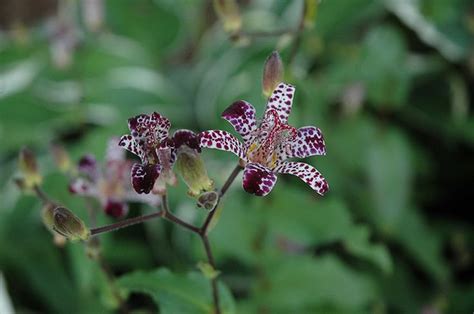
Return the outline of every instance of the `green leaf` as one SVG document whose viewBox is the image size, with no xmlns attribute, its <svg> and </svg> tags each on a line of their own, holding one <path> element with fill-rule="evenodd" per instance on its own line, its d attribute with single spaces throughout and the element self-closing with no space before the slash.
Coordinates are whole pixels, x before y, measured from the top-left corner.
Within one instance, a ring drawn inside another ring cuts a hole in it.
<svg viewBox="0 0 474 314">
<path fill-rule="evenodd" d="M 444 262 L 442 254 L 443 244 L 439 235 L 429 227 L 415 208 L 411 208 L 404 213 L 404 219 L 397 228 L 395 236 L 397 240 L 423 268 L 427 271 L 439 282 L 446 280 L 448 275 L 445 262 Z"/>
<path fill-rule="evenodd" d="M 409 89 L 409 75 L 406 66 L 407 48 L 402 34 L 395 28 L 387 26 L 382 26 L 372 30 L 367 36 L 362 51 L 362 62 L 361 66 L 362 72 L 362 76 L 368 89 L 368 97 L 376 106 L 386 106 L 397 107 L 403 105 L 406 101 Z"/>
<path fill-rule="evenodd" d="M 265 269 L 267 275 L 265 284 L 260 286 L 255 296 L 256 303 L 268 308 L 269 312 L 288 313 L 310 312 L 310 310 L 323 306 L 328 306 L 332 309 L 344 309 L 352 311 L 362 310 L 374 298 L 375 292 L 374 287 L 368 278 L 362 274 L 349 269 L 337 259 L 331 256 L 315 259 L 305 256 L 293 256 L 283 260 L 279 260 Z"/>
<path fill-rule="evenodd" d="M 369 182 L 368 187 L 372 201 L 373 210 L 370 219 L 384 232 L 389 233 L 393 233 L 401 221 L 405 213 L 410 200 L 410 193 L 412 185 L 412 170 L 411 153 L 410 148 L 404 137 L 399 132 L 390 129 L 380 132 L 373 140 L 368 148 L 367 169 Z"/>
<path fill-rule="evenodd" d="M 185 314 L 204 313 L 208 314 L 213 313 L 213 304 L 211 298 L 211 283 L 202 274 L 195 272 L 187 274 L 176 274 L 171 272 L 167 269 L 162 268 L 151 272 L 135 272 L 121 277 L 118 281 L 118 285 L 128 292 L 138 292 L 150 295 L 160 308 L 160 313 L 168 314 L 179 313 Z M 235 305 L 231 293 L 223 284 L 219 283 L 220 303 L 223 313 L 235 313 Z"/>
<path fill-rule="evenodd" d="M 370 243 L 369 236 L 369 231 L 368 227 L 364 226 L 353 226 L 344 240 L 344 245 L 346 250 L 355 256 L 367 259 L 377 266 L 386 274 L 392 273 L 393 267 L 391 257 L 386 247 L 382 245 Z"/>
<path fill-rule="evenodd" d="M 444 57 L 452 61 L 459 61 L 467 56 L 468 52 L 469 42 L 472 42 L 472 37 L 463 27 L 462 23 L 456 23 L 455 27 L 450 27 L 456 32 L 442 32 L 435 24 L 430 21 L 423 15 L 419 6 L 420 1 L 402 0 L 385 0 L 384 3 L 389 11 L 393 12 L 399 19 L 416 33 L 422 41 L 438 50 Z M 456 15 L 449 18 L 453 21 L 458 21 L 462 19 L 462 6 L 453 6 L 453 3 L 444 1 L 430 1 L 433 8 L 437 8 L 445 14 L 450 11 Z M 428 1 L 422 1 L 428 3 Z"/>
</svg>

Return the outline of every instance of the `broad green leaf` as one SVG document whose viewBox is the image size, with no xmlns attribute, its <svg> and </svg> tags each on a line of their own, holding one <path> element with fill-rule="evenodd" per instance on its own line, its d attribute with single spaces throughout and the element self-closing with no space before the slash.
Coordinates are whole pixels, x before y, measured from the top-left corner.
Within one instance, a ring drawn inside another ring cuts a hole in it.
<svg viewBox="0 0 474 314">
<path fill-rule="evenodd" d="M 388 26 L 383 26 L 375 28 L 367 35 L 362 51 L 361 75 L 368 89 L 368 97 L 376 106 L 387 107 L 385 106 L 399 107 L 405 104 L 408 95 L 409 85 L 409 75 L 406 69 L 406 64 L 407 50 L 404 38 L 398 29 Z"/>
<path fill-rule="evenodd" d="M 374 298 L 375 288 L 367 276 L 348 268 L 337 259 L 331 256 L 319 258 L 311 258 L 307 256 L 292 256 L 282 260 L 278 260 L 272 265 L 268 265 L 264 270 L 266 274 L 265 283 L 258 287 L 255 297 L 255 302 L 264 308 L 280 313 L 289 312 L 307 313 L 311 310 L 323 306 L 328 306 L 332 310 L 343 309 L 353 311 L 363 310 Z"/>
<path fill-rule="evenodd" d="M 376 265 L 386 274 L 391 273 L 393 268 L 392 261 L 391 257 L 386 247 L 380 244 L 375 244 L 370 242 L 369 237 L 369 229 L 365 226 L 355 226 L 350 229 L 347 236 L 344 240 L 344 246 L 347 251 L 357 257 L 366 259 Z"/>
<path fill-rule="evenodd" d="M 433 229 L 428 226 L 416 208 L 411 208 L 404 213 L 404 220 L 399 225 L 394 235 L 396 239 L 409 253 L 416 261 L 420 265 L 432 276 L 439 282 L 443 282 L 447 277 L 447 271 L 442 251 L 443 247 L 439 236 Z"/>
<path fill-rule="evenodd" d="M 367 172 L 369 181 L 368 186 L 373 206 L 373 211 L 369 218 L 384 232 L 389 233 L 394 233 L 404 217 L 410 202 L 410 194 L 412 186 L 412 179 L 413 173 L 410 148 L 405 138 L 399 132 L 392 129 L 383 130 L 376 135 L 368 148 L 368 154 L 366 162 Z"/>
<path fill-rule="evenodd" d="M 414 31 L 422 41 L 438 50 L 443 56 L 452 61 L 458 61 L 467 56 L 468 48 L 467 43 L 472 42 L 472 35 L 470 39 L 468 33 L 463 30 L 461 25 L 457 25 L 456 33 L 451 32 L 450 36 L 439 30 L 437 26 L 427 19 L 421 12 L 421 8 L 417 5 L 421 1 L 403 0 L 385 0 L 384 3 L 388 9 L 396 15 L 400 20 Z M 431 1 L 432 7 L 440 7 L 441 11 L 445 14 L 453 8 L 452 4 L 445 1 Z M 462 10 L 458 16 L 454 16 L 453 21 L 460 20 Z"/>
<path fill-rule="evenodd" d="M 204 313 L 209 314 L 213 313 L 213 304 L 211 298 L 211 286 L 210 281 L 201 274 L 195 272 L 187 274 L 175 274 L 166 269 L 160 269 L 150 272 L 136 272 L 122 276 L 117 284 L 128 292 L 138 292 L 150 295 L 160 308 L 160 313 L 168 314 L 179 313 L 185 314 Z M 223 313 L 235 313 L 235 305 L 231 294 L 227 288 L 221 283 L 219 283 L 220 302 Z"/>
</svg>

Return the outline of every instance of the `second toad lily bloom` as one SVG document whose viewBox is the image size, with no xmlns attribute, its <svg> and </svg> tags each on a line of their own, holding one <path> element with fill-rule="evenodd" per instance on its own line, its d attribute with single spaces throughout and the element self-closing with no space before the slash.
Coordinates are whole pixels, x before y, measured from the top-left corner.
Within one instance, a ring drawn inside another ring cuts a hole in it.
<svg viewBox="0 0 474 314">
<path fill-rule="evenodd" d="M 276 173 L 283 173 L 295 175 L 305 182 L 314 190 L 322 195 L 328 190 L 328 184 L 321 174 L 313 167 L 302 162 L 286 161 L 290 158 L 303 158 L 315 155 L 326 155 L 324 139 L 320 129 L 313 126 L 308 126 L 297 129 L 287 124 L 288 117 L 291 111 L 295 88 L 288 84 L 280 83 L 269 97 L 262 122 L 258 125 L 255 116 L 255 108 L 249 103 L 245 101 L 236 101 L 222 113 L 222 117 L 233 125 L 234 129 L 242 136 L 243 143 L 230 133 L 220 130 L 212 130 L 199 133 L 201 147 L 213 148 L 231 152 L 238 156 L 245 164 L 243 179 L 243 187 L 247 192 L 260 196 L 265 196 L 271 191 L 277 180 Z"/>
<path fill-rule="evenodd" d="M 136 155 L 141 159 L 141 163 L 135 163 L 132 167 L 131 173 L 132 185 L 136 192 L 148 194 L 152 191 L 159 176 L 166 177 L 170 176 L 169 181 L 177 181 L 172 173 L 171 167 L 175 160 L 176 156 L 172 147 L 172 141 L 168 138 L 169 130 L 171 125 L 169 119 L 155 112 L 149 115 L 142 114 L 129 119 L 128 124 L 131 135 L 123 135 L 120 140 L 119 145 Z"/>
<path fill-rule="evenodd" d="M 151 192 L 162 195 L 166 194 L 166 185 L 175 185 L 177 181 L 175 174 L 172 170 L 175 163 L 182 178 L 189 188 L 189 195 L 196 196 L 203 192 L 212 189 L 212 181 L 208 177 L 203 163 L 199 155 L 201 151 L 198 137 L 194 132 L 184 129 L 176 130 L 171 138 L 169 137 L 170 121 L 157 112 L 148 115 L 144 114 L 129 119 L 128 124 L 131 134 L 122 136 L 119 143 L 120 146 L 140 157 L 142 163 L 135 163 L 131 171 L 132 185 L 136 192 L 147 194 Z"/>
</svg>

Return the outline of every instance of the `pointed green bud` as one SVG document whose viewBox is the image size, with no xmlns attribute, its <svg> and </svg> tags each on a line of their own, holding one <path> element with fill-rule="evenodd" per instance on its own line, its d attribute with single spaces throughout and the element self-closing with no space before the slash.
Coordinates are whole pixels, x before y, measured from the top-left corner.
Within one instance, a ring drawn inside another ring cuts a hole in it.
<svg viewBox="0 0 474 314">
<path fill-rule="evenodd" d="M 27 189 L 31 189 L 35 186 L 39 186 L 42 181 L 42 177 L 39 171 L 37 163 L 36 157 L 32 151 L 27 148 L 23 148 L 20 152 L 19 157 L 19 161 L 18 163 L 19 169 L 22 175 L 22 183 L 23 187 Z"/>
<path fill-rule="evenodd" d="M 197 206 L 200 207 L 204 208 L 209 211 L 213 210 L 216 206 L 219 199 L 219 194 L 215 191 L 211 191 L 209 192 L 205 192 L 201 194 L 198 198 L 197 202 Z"/>
<path fill-rule="evenodd" d="M 215 11 L 220 20 L 222 21 L 224 30 L 229 33 L 236 33 L 240 31 L 242 23 L 242 21 L 238 5 L 235 0 L 214 0 L 213 2 Z"/>
<path fill-rule="evenodd" d="M 206 262 L 200 261 L 197 265 L 198 268 L 203 274 L 207 279 L 212 280 L 219 276 L 220 272 L 220 271 L 215 269 L 213 266 Z"/>
<path fill-rule="evenodd" d="M 50 230 L 55 232 L 63 236 L 72 241 L 83 240 L 83 241 L 87 240 L 90 236 L 90 231 L 85 225 L 83 221 L 69 210 L 67 208 L 51 203 L 47 203 L 43 209 L 42 217 L 44 223 Z"/>
<path fill-rule="evenodd" d="M 313 28 L 314 26 L 318 8 L 319 2 L 319 0 L 305 0 L 304 5 L 304 15 L 303 19 L 304 27 L 309 28 Z"/>
<path fill-rule="evenodd" d="M 274 51 L 267 59 L 265 62 L 263 74 L 262 87 L 263 93 L 265 97 L 269 97 L 277 86 L 283 79 L 283 64 L 280 56 L 278 52 Z"/>
<path fill-rule="evenodd" d="M 189 150 L 190 151 L 184 151 L 179 153 L 175 166 L 176 171 L 178 172 L 189 189 L 188 193 L 194 197 L 198 196 L 202 191 L 208 191 L 213 189 L 213 181 L 209 179 L 205 165 L 199 154 L 193 151 Z"/>
<path fill-rule="evenodd" d="M 68 153 L 62 145 L 56 144 L 52 144 L 51 147 L 51 152 L 53 156 L 54 161 L 59 170 L 63 173 L 67 174 L 72 172 L 72 163 Z"/>
</svg>

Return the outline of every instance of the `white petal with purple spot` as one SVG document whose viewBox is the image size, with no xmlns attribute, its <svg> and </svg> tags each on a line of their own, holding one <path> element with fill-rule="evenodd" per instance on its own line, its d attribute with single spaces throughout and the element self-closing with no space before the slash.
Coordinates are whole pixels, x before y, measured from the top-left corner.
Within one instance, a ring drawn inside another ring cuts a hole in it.
<svg viewBox="0 0 474 314">
<path fill-rule="evenodd" d="M 305 163 L 301 162 L 283 162 L 274 169 L 275 172 L 295 175 L 306 183 L 314 190 L 321 195 L 324 195 L 327 191 L 329 187 L 326 181 L 319 171 L 318 171 L 313 167 Z"/>
</svg>

